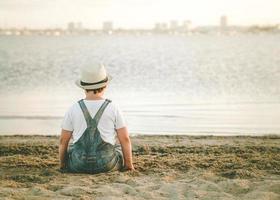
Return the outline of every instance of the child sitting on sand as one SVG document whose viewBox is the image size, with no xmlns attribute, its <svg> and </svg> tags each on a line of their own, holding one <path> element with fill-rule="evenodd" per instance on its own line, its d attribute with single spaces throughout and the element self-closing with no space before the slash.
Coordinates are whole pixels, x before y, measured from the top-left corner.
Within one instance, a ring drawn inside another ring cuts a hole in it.
<svg viewBox="0 0 280 200">
<path fill-rule="evenodd" d="M 94 65 L 81 70 L 81 79 L 75 82 L 77 86 L 85 90 L 85 98 L 74 104 L 67 112 L 62 123 L 62 129 L 60 139 L 59 151 L 60 165 L 60 169 L 63 171 L 89 173 L 95 173 L 106 172 L 116 170 L 134 170 L 134 167 L 132 163 L 132 154 L 130 138 L 124 121 L 121 113 L 117 106 L 109 100 L 102 97 L 111 78 L 107 73 L 103 65 Z M 73 143 L 68 149 L 68 144 L 71 137 L 73 138 Z M 116 145 L 116 138 L 118 138 L 120 145 Z"/>
</svg>

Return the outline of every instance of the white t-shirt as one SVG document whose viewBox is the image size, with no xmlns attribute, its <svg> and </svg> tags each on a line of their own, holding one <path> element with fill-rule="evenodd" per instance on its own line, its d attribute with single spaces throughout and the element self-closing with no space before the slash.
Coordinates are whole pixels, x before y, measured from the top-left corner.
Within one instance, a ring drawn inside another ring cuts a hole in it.
<svg viewBox="0 0 280 200">
<path fill-rule="evenodd" d="M 122 128 L 126 126 L 122 113 L 118 107 L 118 106 L 111 102 L 105 109 L 100 119 L 97 127 L 100 133 L 102 139 L 106 142 L 115 145 L 116 141 L 116 129 Z M 73 131 L 72 135 L 73 143 L 77 142 L 87 128 L 87 124 L 82 111 L 80 107 L 78 101 L 73 105 L 72 105 L 65 115 L 61 127 L 63 130 Z M 105 100 L 104 99 L 100 100 L 84 100 L 84 102 L 92 118 L 93 118 Z"/>
</svg>

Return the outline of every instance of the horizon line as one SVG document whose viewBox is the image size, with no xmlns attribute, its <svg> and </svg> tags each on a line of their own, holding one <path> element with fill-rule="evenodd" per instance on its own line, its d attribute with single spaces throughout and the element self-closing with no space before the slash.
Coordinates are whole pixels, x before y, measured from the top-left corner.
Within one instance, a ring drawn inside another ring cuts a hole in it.
<svg viewBox="0 0 280 200">
<path fill-rule="evenodd" d="M 77 23 L 81 23 L 78 21 L 72 21 L 62 26 L 58 26 L 53 25 L 40 27 L 38 26 L 30 26 L 26 25 L 16 26 L 6 26 L 0 25 L 0 29 L 4 30 L 7 29 L 19 29 L 38 30 L 57 29 L 66 30 L 68 29 L 67 25 L 72 22 Z M 262 23 L 242 24 L 232 24 L 226 26 L 228 27 L 255 27 L 253 26 L 262 27 L 267 27 L 280 26 L 280 22 L 278 23 Z M 112 28 L 115 30 L 152 30 L 155 28 L 155 24 L 157 24 L 157 22 L 156 22 L 151 26 L 142 26 L 136 27 L 138 26 L 133 27 L 119 26 Z M 103 30 L 103 28 L 102 26 L 104 22 L 109 22 L 107 21 L 103 21 L 100 26 L 96 27 L 98 26 L 93 27 L 83 25 L 82 28 L 84 30 Z M 205 24 L 197 25 L 193 26 L 194 29 L 200 27 L 220 27 L 220 24 L 216 23 L 218 24 Z M 164 23 L 166 22 L 161 22 Z M 165 23 L 168 24 L 170 23 Z"/>
</svg>

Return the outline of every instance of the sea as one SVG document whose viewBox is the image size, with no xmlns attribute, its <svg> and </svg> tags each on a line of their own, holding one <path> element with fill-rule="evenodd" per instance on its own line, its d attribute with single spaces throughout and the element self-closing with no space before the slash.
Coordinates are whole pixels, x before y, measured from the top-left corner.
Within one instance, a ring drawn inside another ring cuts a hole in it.
<svg viewBox="0 0 280 200">
<path fill-rule="evenodd" d="M 20 36 L 0 36 L 0 135 L 24 135 L 28 134 L 59 135 L 64 114 L 71 105 L 84 97 L 84 92 L 73 83 L 79 78 L 79 68 L 94 63 L 103 63 L 106 67 L 108 72 L 113 78 L 108 87 L 105 96 L 118 105 L 122 111 L 131 135 L 144 134 L 178 134 L 201 135 L 257 135 L 280 134 L 280 34 L 251 34 L 224 35 L 116 35 Z"/>
</svg>

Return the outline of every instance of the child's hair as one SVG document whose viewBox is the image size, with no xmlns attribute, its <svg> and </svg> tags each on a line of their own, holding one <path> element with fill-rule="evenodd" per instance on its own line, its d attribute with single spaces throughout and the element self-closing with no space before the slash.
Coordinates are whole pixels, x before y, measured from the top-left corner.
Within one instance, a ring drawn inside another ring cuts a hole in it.
<svg viewBox="0 0 280 200">
<path fill-rule="evenodd" d="M 104 89 L 106 86 L 104 86 L 104 87 L 96 89 L 85 89 L 87 93 L 90 92 L 94 92 L 94 94 L 101 93 Z"/>
</svg>

